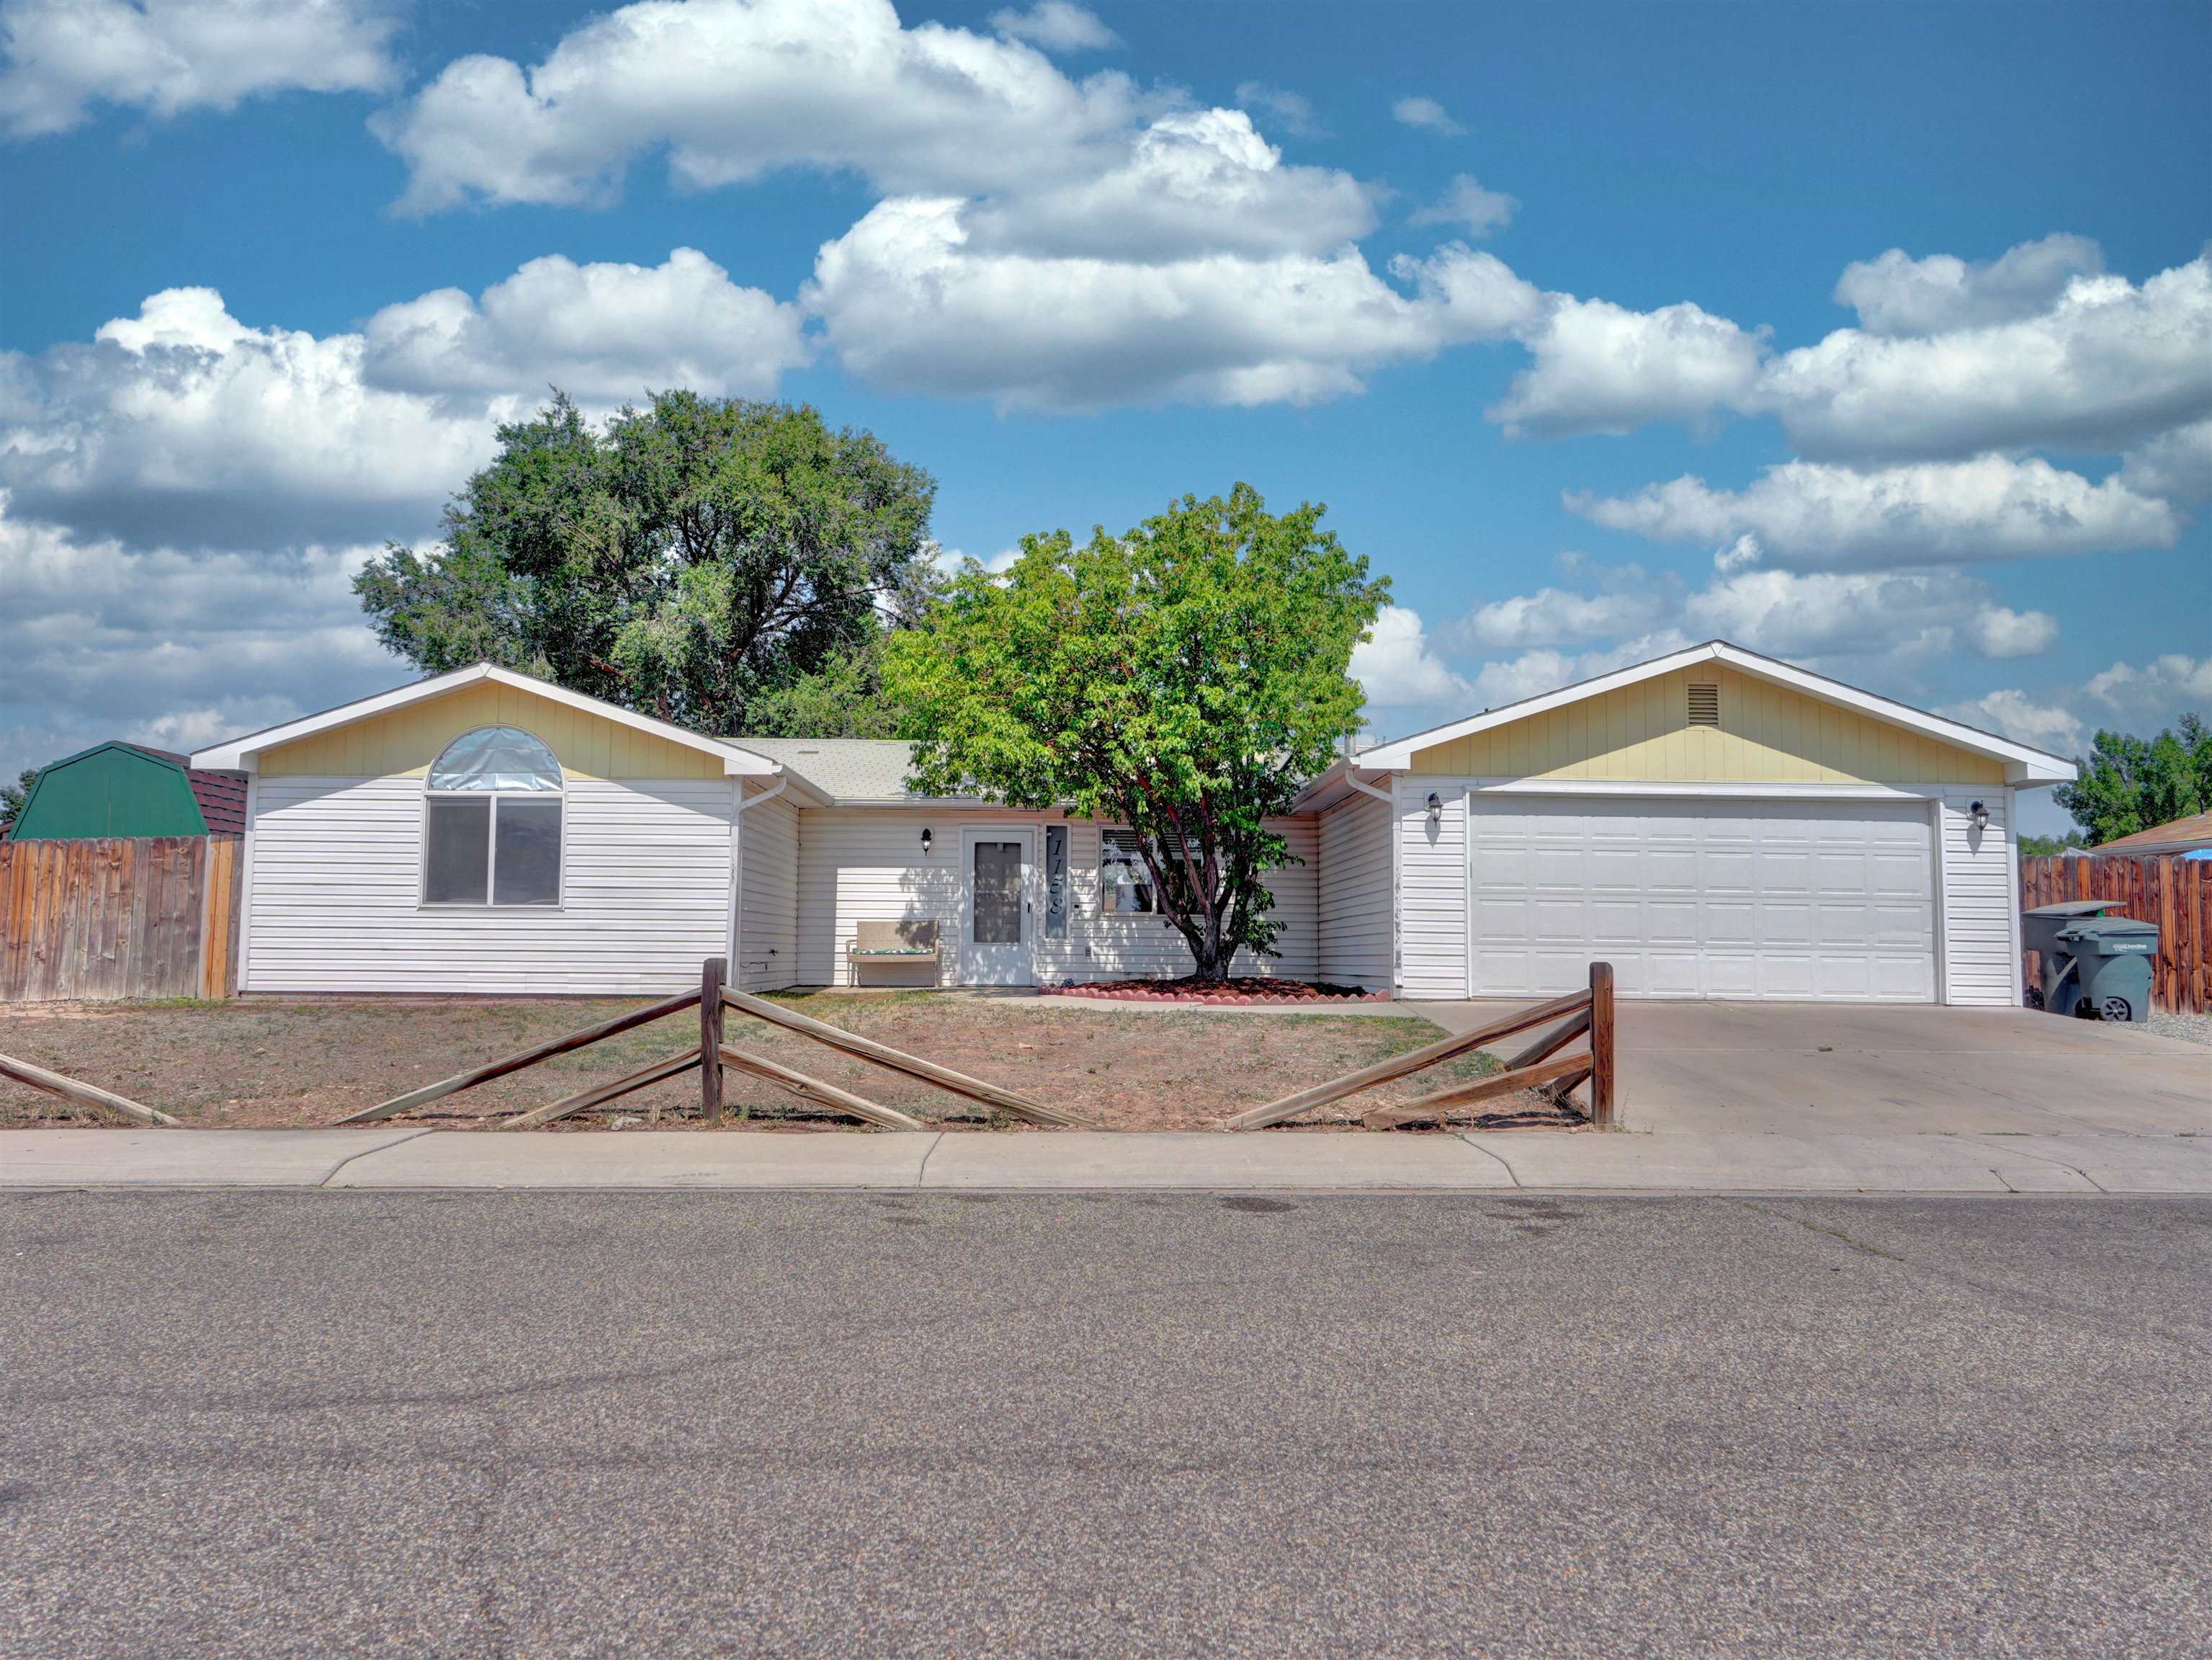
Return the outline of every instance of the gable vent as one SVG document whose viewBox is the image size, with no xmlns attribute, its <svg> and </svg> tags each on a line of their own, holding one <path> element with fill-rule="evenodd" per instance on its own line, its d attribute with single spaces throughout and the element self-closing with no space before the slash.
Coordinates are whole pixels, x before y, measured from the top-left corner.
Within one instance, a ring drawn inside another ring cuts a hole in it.
<svg viewBox="0 0 2212 1660">
<path fill-rule="evenodd" d="M 1687 685 L 1687 724 L 1692 727 L 1718 727 L 1720 724 L 1719 687 L 1716 684 L 1693 683 Z"/>
</svg>

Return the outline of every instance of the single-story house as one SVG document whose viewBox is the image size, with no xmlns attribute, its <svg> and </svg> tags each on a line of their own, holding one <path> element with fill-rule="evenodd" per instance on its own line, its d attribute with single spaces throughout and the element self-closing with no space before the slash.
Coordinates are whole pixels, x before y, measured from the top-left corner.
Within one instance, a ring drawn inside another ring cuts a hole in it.
<svg viewBox="0 0 2212 1660">
<path fill-rule="evenodd" d="M 247 777 L 240 988 L 246 991 L 646 992 L 682 987 L 715 954 L 747 989 L 872 982 L 854 944 L 897 922 L 939 941 L 939 983 L 1012 985 L 1178 975 L 1189 964 L 1117 826 L 909 792 L 905 745 L 878 741 L 708 738 L 506 670 L 480 664 L 199 751 L 192 763 Z M 1312 781 L 1279 825 L 1299 861 L 1272 873 L 1281 955 L 1239 970 L 1356 984 L 1416 998 L 1534 994 L 1584 984 L 1591 959 L 1613 961 L 1623 995 L 2004 1003 L 2018 1000 L 2016 792 L 2072 777 L 2065 760 L 1718 642 L 1354 753 Z"/>
<path fill-rule="evenodd" d="M 55 761 L 40 770 L 7 835 L 16 840 L 238 835 L 244 828 L 246 785 L 235 773 L 193 768 L 183 755 L 120 741 L 109 741 Z"/>
<path fill-rule="evenodd" d="M 2185 817 L 2100 844 L 2081 856 L 2148 858 L 2172 856 L 2187 859 L 2212 858 L 2212 812 Z"/>
</svg>

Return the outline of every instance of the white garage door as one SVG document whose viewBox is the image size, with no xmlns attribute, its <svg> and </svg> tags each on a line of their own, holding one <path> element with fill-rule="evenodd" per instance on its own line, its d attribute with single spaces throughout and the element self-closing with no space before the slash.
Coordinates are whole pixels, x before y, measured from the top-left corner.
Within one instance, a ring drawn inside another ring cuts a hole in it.
<svg viewBox="0 0 2212 1660">
<path fill-rule="evenodd" d="M 1932 1002 L 1936 986 L 1929 818 L 1924 804 L 1633 800 L 1477 797 L 1471 802 L 1469 846 L 1474 995 L 1564 992 L 1585 984 L 1591 960 L 1611 961 L 1623 996 Z"/>
</svg>

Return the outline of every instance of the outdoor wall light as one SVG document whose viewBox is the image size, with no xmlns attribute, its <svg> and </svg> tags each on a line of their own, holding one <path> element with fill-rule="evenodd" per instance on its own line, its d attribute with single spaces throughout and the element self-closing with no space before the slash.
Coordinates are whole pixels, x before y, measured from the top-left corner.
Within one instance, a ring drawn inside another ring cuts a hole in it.
<svg viewBox="0 0 2212 1660">
<path fill-rule="evenodd" d="M 930 853 L 933 840 L 932 829 L 925 826 L 921 832 L 921 844 L 923 854 L 927 855 Z"/>
<path fill-rule="evenodd" d="M 1427 818 L 1432 823 L 1440 823 L 1443 813 L 1443 803 L 1439 794 L 1432 792 L 1427 796 L 1426 806 Z"/>
<path fill-rule="evenodd" d="M 1969 813 L 1973 829 L 1978 832 L 1986 830 L 1990 816 L 1987 807 L 1983 801 L 1977 800 L 1970 804 Z"/>
</svg>

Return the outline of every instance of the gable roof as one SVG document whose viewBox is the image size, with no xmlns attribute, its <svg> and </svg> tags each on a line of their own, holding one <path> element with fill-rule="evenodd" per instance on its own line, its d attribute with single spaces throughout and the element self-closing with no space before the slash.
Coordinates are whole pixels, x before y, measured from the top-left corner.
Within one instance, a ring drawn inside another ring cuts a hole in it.
<svg viewBox="0 0 2212 1660">
<path fill-rule="evenodd" d="M 2008 785 L 2069 782 L 2077 774 L 2071 761 L 1880 696 L 1717 639 L 1415 734 L 1370 746 L 1352 757 L 1352 766 L 1364 774 L 1399 771 L 1412 766 L 1416 752 L 1702 663 L 1720 662 L 1747 674 L 2002 763 Z"/>
<path fill-rule="evenodd" d="M 52 761 L 40 768 L 17 821 L 27 819 L 43 785 L 50 775 L 109 751 L 134 756 L 182 774 L 207 833 L 220 835 L 243 834 L 245 814 L 245 781 L 238 775 L 194 768 L 185 755 L 120 739 L 106 741 Z M 14 824 L 0 824 L 0 836 L 11 832 Z"/>
<path fill-rule="evenodd" d="M 2097 845 L 2090 851 L 2096 854 L 2142 855 L 2171 853 L 2185 853 L 2212 848 L 2212 812 L 2187 816 Z"/>
<path fill-rule="evenodd" d="M 255 771 L 259 755 L 295 741 L 373 718 L 484 681 L 522 690 L 721 758 L 726 776 L 773 776 L 781 770 L 774 762 L 728 740 L 711 738 L 536 678 L 483 661 L 193 752 L 190 763 L 195 768 Z"/>
<path fill-rule="evenodd" d="M 907 806 L 959 805 L 987 806 L 996 805 L 975 795 L 932 796 L 910 793 L 907 786 L 911 769 L 913 745 L 906 740 L 835 739 L 789 739 L 741 736 L 730 740 L 769 758 L 835 806 Z"/>
<path fill-rule="evenodd" d="M 246 782 L 241 774 L 193 767 L 187 755 L 120 741 L 117 746 L 132 750 L 183 769 L 210 834 L 242 835 L 245 824 Z"/>
</svg>

